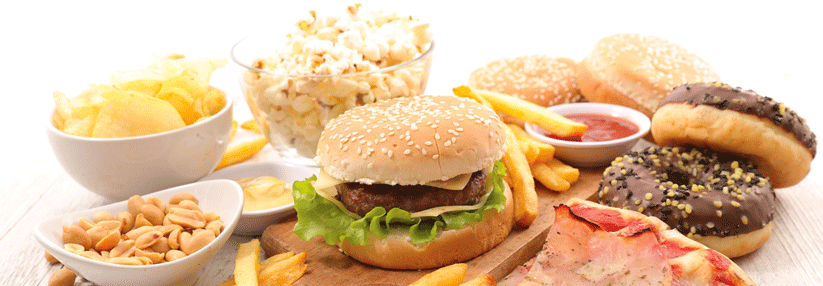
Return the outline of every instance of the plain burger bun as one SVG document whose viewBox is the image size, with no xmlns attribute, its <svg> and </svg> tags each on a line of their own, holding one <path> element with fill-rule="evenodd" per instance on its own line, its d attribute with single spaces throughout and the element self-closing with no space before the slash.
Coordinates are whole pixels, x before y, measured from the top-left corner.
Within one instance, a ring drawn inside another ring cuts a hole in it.
<svg viewBox="0 0 823 286">
<path fill-rule="evenodd" d="M 651 118 L 661 100 L 675 87 L 688 82 L 703 82 L 716 81 L 720 78 L 709 64 L 694 54 L 671 42 L 657 37 L 637 34 L 617 34 L 600 39 L 591 52 L 582 60 L 577 73 L 577 82 L 582 93 L 589 101 L 616 104 L 639 110 Z"/>
<path fill-rule="evenodd" d="M 473 88 L 488 90 L 511 95 L 542 106 L 550 106 L 565 103 L 581 102 L 585 100 L 580 91 L 575 79 L 577 63 L 573 59 L 562 57 L 551 57 L 543 55 L 532 55 L 499 59 L 488 63 L 478 68 L 471 73 L 467 84 Z"/>
<path fill-rule="evenodd" d="M 507 237 L 512 227 L 514 218 L 512 193 L 507 184 L 504 193 L 507 199 L 505 208 L 501 211 L 496 213 L 494 209 L 486 210 L 492 213 L 482 220 L 462 229 L 442 231 L 433 241 L 420 245 L 412 244 L 408 232 L 391 234 L 384 238 L 373 236 L 366 245 L 361 246 L 353 245 L 345 241 L 341 245 L 342 252 L 361 262 L 378 267 L 390 269 L 425 269 L 439 267 L 469 260 L 492 249 Z"/>
<path fill-rule="evenodd" d="M 347 111 L 330 122 L 319 139 L 316 161 L 330 175 L 343 181 L 367 184 L 416 185 L 437 180 L 446 180 L 462 174 L 472 173 L 488 167 L 501 158 L 505 150 L 505 136 L 502 122 L 494 111 L 472 100 L 453 96 L 414 96 L 381 101 Z"/>
</svg>

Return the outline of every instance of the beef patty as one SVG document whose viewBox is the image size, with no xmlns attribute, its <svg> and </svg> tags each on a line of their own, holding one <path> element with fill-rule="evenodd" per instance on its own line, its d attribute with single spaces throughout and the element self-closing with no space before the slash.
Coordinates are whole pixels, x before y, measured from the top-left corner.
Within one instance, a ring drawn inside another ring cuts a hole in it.
<svg viewBox="0 0 823 286">
<path fill-rule="evenodd" d="M 470 180 L 463 190 L 449 190 L 423 185 L 401 185 L 346 183 L 336 186 L 338 193 L 336 197 L 351 211 L 363 216 L 375 207 L 384 207 L 387 211 L 396 207 L 411 212 L 415 212 L 439 206 L 464 205 L 475 205 L 485 194 L 486 169 L 472 173 Z"/>
</svg>

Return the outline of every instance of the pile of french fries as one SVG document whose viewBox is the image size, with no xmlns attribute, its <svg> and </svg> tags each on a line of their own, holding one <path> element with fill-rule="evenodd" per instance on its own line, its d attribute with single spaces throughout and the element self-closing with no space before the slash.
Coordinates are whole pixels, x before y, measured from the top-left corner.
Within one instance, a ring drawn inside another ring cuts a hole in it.
<svg viewBox="0 0 823 286">
<path fill-rule="evenodd" d="M 458 263 L 440 268 L 430 273 L 425 275 L 418 280 L 409 285 L 412 286 L 492 286 L 496 285 L 496 279 L 490 274 L 486 273 L 464 283 L 460 283 L 464 280 L 468 268 L 467 264 L 461 263 Z"/>
<path fill-rule="evenodd" d="M 508 175 L 504 178 L 513 190 L 515 213 L 515 222 L 520 226 L 529 227 L 538 215 L 538 204 L 535 186 L 535 179 L 550 190 L 561 192 L 568 190 L 579 177 L 579 169 L 569 166 L 554 158 L 555 147 L 530 137 L 519 125 L 509 124 L 505 125 L 507 150 L 502 159 L 507 169 Z M 453 89 L 454 94 L 458 96 L 472 99 L 498 112 L 504 113 L 522 120 L 536 124 L 545 130 L 562 137 L 581 135 L 587 129 L 586 125 L 571 120 L 548 110 L 543 107 L 512 96 L 487 90 L 473 89 L 467 86 L 460 86 Z"/>
<path fill-rule="evenodd" d="M 294 284 L 306 271 L 308 267 L 306 263 L 306 252 L 295 254 L 292 252 L 283 253 L 272 256 L 262 262 L 260 253 L 261 249 L 259 239 L 254 239 L 246 243 L 240 245 L 235 262 L 234 277 L 230 278 L 217 286 L 282 286 Z"/>
<path fill-rule="evenodd" d="M 253 139 L 255 140 L 246 141 L 231 145 L 227 148 L 220 161 L 214 170 L 217 170 L 247 160 L 256 154 L 265 147 L 268 142 L 264 136 L 263 138 Z M 249 120 L 240 124 L 241 128 L 251 131 L 258 134 L 262 133 L 255 120 Z M 230 137 L 230 142 L 234 137 L 237 130 L 238 122 L 233 120 L 232 123 Z"/>
</svg>

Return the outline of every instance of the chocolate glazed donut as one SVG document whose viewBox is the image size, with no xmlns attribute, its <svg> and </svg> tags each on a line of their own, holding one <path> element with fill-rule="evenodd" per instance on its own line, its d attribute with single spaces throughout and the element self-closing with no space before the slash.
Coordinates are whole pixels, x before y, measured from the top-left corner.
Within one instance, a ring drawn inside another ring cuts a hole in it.
<svg viewBox="0 0 823 286">
<path fill-rule="evenodd" d="M 741 256 L 757 249 L 767 240 L 771 232 L 774 210 L 775 194 L 767 178 L 758 171 L 757 167 L 741 158 L 705 150 L 670 147 L 660 148 L 652 147 L 641 151 L 632 151 L 621 157 L 616 158 L 605 171 L 598 192 L 599 203 L 609 206 L 633 210 L 658 218 L 687 236 L 730 257 Z"/>
<path fill-rule="evenodd" d="M 651 132 L 657 144 L 661 146 L 694 146 L 707 148 L 719 152 L 736 154 L 750 160 L 758 166 L 763 174 L 770 178 L 771 185 L 776 188 L 790 187 L 798 183 L 809 173 L 811 160 L 815 157 L 817 141 L 815 134 L 811 131 L 805 120 L 787 106 L 768 97 L 759 95 L 751 90 L 746 90 L 718 82 L 686 84 L 676 87 L 661 103 L 652 119 Z"/>
</svg>

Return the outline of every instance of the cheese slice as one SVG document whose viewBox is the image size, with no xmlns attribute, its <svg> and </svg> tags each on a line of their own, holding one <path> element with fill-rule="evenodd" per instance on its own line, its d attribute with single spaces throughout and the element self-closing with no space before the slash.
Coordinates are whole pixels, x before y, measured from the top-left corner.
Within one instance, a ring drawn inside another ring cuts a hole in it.
<svg viewBox="0 0 823 286">
<path fill-rule="evenodd" d="M 357 218 L 362 217 L 348 210 L 343 203 L 335 198 L 338 194 L 336 186 L 347 182 L 330 175 L 321 169 L 316 176 L 316 180 L 312 183 L 318 195 L 332 202 L 348 215 Z M 463 211 L 468 211 L 478 209 L 485 204 L 491 192 L 491 187 L 488 187 L 485 194 L 477 204 L 471 205 L 445 206 L 436 207 L 412 213 L 411 218 L 422 217 L 437 216 L 446 212 Z M 459 175 L 446 181 L 435 181 L 429 182 L 423 185 L 452 190 L 462 190 L 468 183 L 471 177 L 472 173 Z M 489 174 L 492 171 L 493 165 L 486 169 Z"/>
<path fill-rule="evenodd" d="M 471 177 L 472 173 L 465 174 L 462 174 L 445 181 L 440 180 L 428 182 L 422 185 L 451 190 L 463 190 L 468 183 Z M 317 175 L 317 180 L 312 184 L 316 189 L 320 189 L 334 186 L 345 183 L 345 181 L 338 179 L 330 175 L 321 169 Z"/>
</svg>

